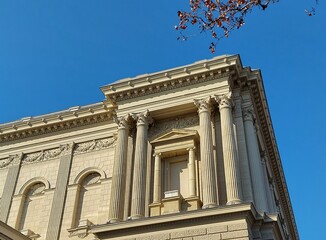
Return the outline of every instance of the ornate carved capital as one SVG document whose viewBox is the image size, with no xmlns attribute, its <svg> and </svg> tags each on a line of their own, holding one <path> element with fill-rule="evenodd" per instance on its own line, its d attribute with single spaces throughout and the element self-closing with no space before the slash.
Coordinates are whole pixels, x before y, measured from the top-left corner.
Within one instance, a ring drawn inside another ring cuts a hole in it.
<svg viewBox="0 0 326 240">
<path fill-rule="evenodd" d="M 220 96 L 216 95 L 214 96 L 215 100 L 219 105 L 219 108 L 220 110 L 224 108 L 232 108 L 234 104 L 232 98 L 232 92 L 227 93 L 229 94 L 219 95 Z"/>
<path fill-rule="evenodd" d="M 210 97 L 206 99 L 194 99 L 194 103 L 197 107 L 198 109 L 198 113 L 207 112 L 211 113 L 211 99 Z"/>
<path fill-rule="evenodd" d="M 146 112 L 141 113 L 133 114 L 133 118 L 136 122 L 137 126 L 145 125 L 147 126 L 153 122 L 153 119 L 151 118 L 149 110 L 144 111 Z"/>
<path fill-rule="evenodd" d="M 254 122 L 255 118 L 254 112 L 252 108 L 246 108 L 248 109 L 244 109 L 243 112 L 243 117 L 244 121 L 250 121 Z"/>
<path fill-rule="evenodd" d="M 123 129 L 129 129 L 130 127 L 130 123 L 131 115 L 129 114 L 126 116 L 120 117 L 114 116 L 114 120 L 118 125 L 118 130 Z"/>
</svg>

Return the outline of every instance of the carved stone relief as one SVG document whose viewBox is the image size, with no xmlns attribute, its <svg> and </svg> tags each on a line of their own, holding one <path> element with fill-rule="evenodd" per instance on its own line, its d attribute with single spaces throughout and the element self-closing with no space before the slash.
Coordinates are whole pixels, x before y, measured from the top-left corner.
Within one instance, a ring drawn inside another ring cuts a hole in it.
<svg viewBox="0 0 326 240">
<path fill-rule="evenodd" d="M 181 118 L 173 118 L 162 121 L 154 122 L 155 126 L 150 129 L 149 132 L 149 138 L 150 138 L 160 133 L 167 131 L 171 129 L 179 129 L 188 127 L 195 126 L 199 125 L 199 119 L 198 115 L 194 115 L 190 116 L 186 116 Z"/>
<path fill-rule="evenodd" d="M 11 155 L 7 158 L 3 159 L 0 159 L 0 170 L 1 168 L 10 167 L 8 166 L 19 164 L 20 161 L 22 156 L 21 154 L 17 154 L 15 155 Z"/>
<path fill-rule="evenodd" d="M 74 150 L 74 154 L 88 153 L 88 152 L 100 150 L 108 148 L 115 145 L 116 139 L 117 138 L 115 138 L 111 137 L 113 138 L 108 138 L 96 140 L 91 141 L 82 143 L 76 144 Z"/>
<path fill-rule="evenodd" d="M 61 156 L 66 155 L 70 153 L 72 148 L 72 144 L 64 144 L 66 145 L 61 145 L 57 148 L 52 149 L 48 150 L 44 150 L 37 152 L 24 155 L 23 159 L 22 160 L 22 165 L 27 164 L 33 163 L 40 162 L 56 158 Z"/>
</svg>

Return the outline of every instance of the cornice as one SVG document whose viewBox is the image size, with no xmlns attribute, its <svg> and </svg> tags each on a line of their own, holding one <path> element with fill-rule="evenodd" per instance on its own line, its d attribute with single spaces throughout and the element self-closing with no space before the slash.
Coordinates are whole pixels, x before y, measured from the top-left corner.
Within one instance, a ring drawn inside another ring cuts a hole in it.
<svg viewBox="0 0 326 240">
<path fill-rule="evenodd" d="M 217 208 L 213 208 L 202 210 L 193 211 L 181 214 L 173 214 L 163 215 L 158 217 L 144 218 L 140 220 L 134 221 L 127 221 L 111 224 L 95 225 L 90 228 L 90 232 L 94 234 L 99 234 L 103 233 L 107 234 L 111 232 L 122 231 L 130 231 L 134 229 L 147 228 L 145 229 L 155 228 L 158 226 L 175 226 L 179 222 L 184 222 L 188 221 L 197 222 L 202 220 L 200 219 L 218 218 L 222 218 L 226 216 L 232 216 L 237 217 L 242 216 L 250 218 L 257 219 L 261 218 L 251 203 L 244 203 L 240 204 L 225 206 L 221 206 Z"/>
<path fill-rule="evenodd" d="M 243 69 L 239 74 L 237 81 L 237 86 L 242 87 L 248 87 L 251 91 L 254 102 L 257 112 L 257 116 L 259 120 L 260 124 L 260 129 L 263 134 L 267 150 L 275 179 L 275 180 L 282 204 L 284 207 L 286 217 L 290 225 L 289 230 L 291 233 L 293 239 L 299 239 L 299 235 L 297 229 L 293 211 L 289 194 L 285 178 L 280 156 L 277 145 L 274 131 L 269 110 L 267 100 L 265 94 L 264 86 L 262 80 L 262 76 L 260 70 L 252 70 L 248 67 Z"/>
<path fill-rule="evenodd" d="M 87 105 L 82 107 L 78 106 L 70 108 L 66 110 L 49 114 L 33 117 L 26 117 L 16 121 L 3 124 L 0 125 L 0 143 L 5 142 L 12 141 L 54 132 L 97 123 L 112 120 L 112 115 L 114 114 L 114 110 L 109 108 L 103 103 L 95 103 L 97 104 Z"/>
<path fill-rule="evenodd" d="M 225 55 L 208 60 L 204 60 L 193 64 L 156 73 L 142 75 L 132 78 L 123 79 L 112 84 L 100 88 L 106 97 L 107 101 L 113 105 L 117 105 L 117 102 L 134 98 L 148 95 L 170 90 L 195 84 L 214 80 L 225 77 L 231 77 L 240 69 L 235 69 L 241 62 L 238 55 L 228 56 Z"/>
</svg>

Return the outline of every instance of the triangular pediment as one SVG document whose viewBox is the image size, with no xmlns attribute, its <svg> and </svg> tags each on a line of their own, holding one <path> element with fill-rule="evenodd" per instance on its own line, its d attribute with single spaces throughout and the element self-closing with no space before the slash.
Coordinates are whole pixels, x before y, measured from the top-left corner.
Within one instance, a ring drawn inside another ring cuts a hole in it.
<svg viewBox="0 0 326 240">
<path fill-rule="evenodd" d="M 155 137 L 151 142 L 151 143 L 155 143 L 160 142 L 167 141 L 184 138 L 192 138 L 194 139 L 198 137 L 198 132 L 195 130 L 176 129 L 172 129 L 167 132 L 162 133 Z"/>
</svg>

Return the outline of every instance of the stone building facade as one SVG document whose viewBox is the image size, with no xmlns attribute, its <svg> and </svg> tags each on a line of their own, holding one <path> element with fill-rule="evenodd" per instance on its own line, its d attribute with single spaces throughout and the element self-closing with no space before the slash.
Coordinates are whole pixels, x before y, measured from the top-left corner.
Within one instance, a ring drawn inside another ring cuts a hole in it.
<svg viewBox="0 0 326 240">
<path fill-rule="evenodd" d="M 101 88 L 106 100 L 102 102 L 35 117 L 30 117 L 0 125 L 0 187 L 1 205 L 0 220 L 31 238 L 39 240 L 114 239 L 174 239 L 193 240 L 216 239 L 299 239 L 298 234 L 273 130 L 260 71 L 243 66 L 238 55 L 227 55 L 164 71 L 121 80 Z"/>
</svg>

